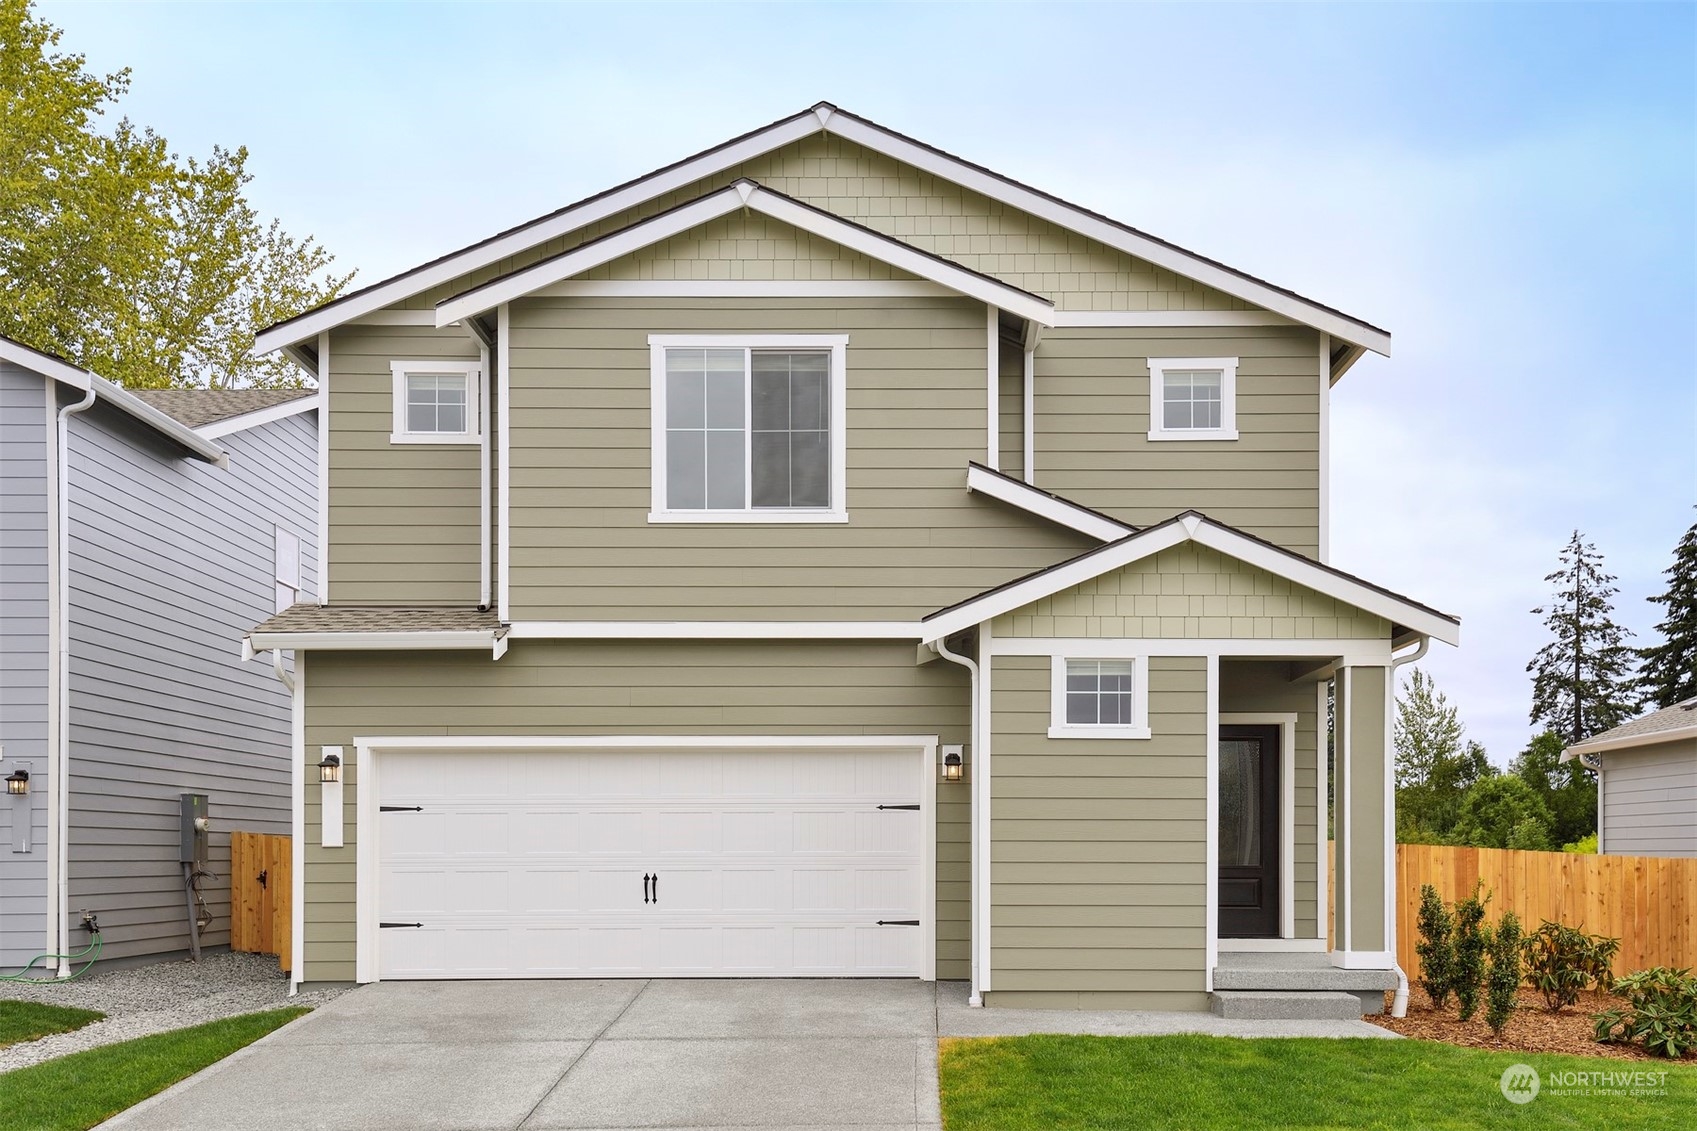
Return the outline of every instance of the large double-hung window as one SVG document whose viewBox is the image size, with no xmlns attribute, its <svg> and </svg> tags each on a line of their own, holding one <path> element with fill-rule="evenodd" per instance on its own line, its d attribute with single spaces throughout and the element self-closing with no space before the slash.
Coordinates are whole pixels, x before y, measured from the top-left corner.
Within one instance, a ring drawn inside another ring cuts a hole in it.
<svg viewBox="0 0 1697 1131">
<path fill-rule="evenodd" d="M 654 496 L 650 521 L 687 522 L 845 521 L 843 406 L 845 336 L 654 337 L 650 338 L 654 386 Z"/>
</svg>

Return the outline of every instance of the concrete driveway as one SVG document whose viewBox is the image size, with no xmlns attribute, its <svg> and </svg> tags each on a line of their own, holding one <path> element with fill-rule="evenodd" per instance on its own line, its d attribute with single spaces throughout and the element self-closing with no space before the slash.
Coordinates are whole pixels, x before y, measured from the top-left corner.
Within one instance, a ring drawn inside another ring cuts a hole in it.
<svg viewBox="0 0 1697 1131">
<path fill-rule="evenodd" d="M 749 980 L 398 982 L 372 985 L 351 993 L 104 1125 L 124 1129 L 392 1129 L 785 1128 L 938 1128 L 936 1077 L 937 1002 L 934 985 L 910 980 Z"/>
</svg>

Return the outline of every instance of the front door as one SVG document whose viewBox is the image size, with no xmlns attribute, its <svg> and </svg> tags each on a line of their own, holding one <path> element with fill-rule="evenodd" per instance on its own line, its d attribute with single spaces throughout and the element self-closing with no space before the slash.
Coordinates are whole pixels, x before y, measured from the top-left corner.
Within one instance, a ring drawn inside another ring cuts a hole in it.
<svg viewBox="0 0 1697 1131">
<path fill-rule="evenodd" d="M 1219 747 L 1218 894 L 1219 906 L 1218 931 L 1221 938 L 1273 938 L 1279 935 L 1280 890 L 1279 833 L 1280 732 L 1277 726 L 1230 725 L 1220 727 Z"/>
</svg>

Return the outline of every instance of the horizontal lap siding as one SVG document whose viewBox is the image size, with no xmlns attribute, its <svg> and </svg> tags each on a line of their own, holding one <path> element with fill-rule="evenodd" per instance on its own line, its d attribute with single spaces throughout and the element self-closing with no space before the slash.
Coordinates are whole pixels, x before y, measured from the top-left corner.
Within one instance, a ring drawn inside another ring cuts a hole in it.
<svg viewBox="0 0 1697 1131">
<path fill-rule="evenodd" d="M 202 887 L 214 921 L 201 943 L 214 946 L 228 942 L 229 834 L 232 830 L 284 833 L 289 829 L 289 699 L 268 666 L 240 662 L 239 638 L 274 610 L 275 530 L 279 525 L 301 538 L 303 595 L 316 592 L 316 430 L 311 416 L 298 416 L 221 438 L 230 466 L 223 470 L 189 458 L 103 406 L 72 419 L 71 564 L 72 675 L 70 905 L 100 915 L 107 957 L 122 958 L 184 950 L 189 946 L 179 859 L 179 794 L 206 793 L 212 822 L 209 868 L 217 876 Z"/>
<path fill-rule="evenodd" d="M 1317 335 L 1304 327 L 1188 329 L 1154 328 L 1055 329 L 1045 334 L 1037 352 L 1036 410 L 1038 483 L 1044 488 L 1137 525 L 1151 525 L 1189 508 L 1311 557 L 1318 551 L 1319 432 Z M 1150 386 L 1147 358 L 1152 357 L 1237 357 L 1237 441 L 1150 441 Z"/>
<path fill-rule="evenodd" d="M 1614 854 L 1678 857 L 1697 856 L 1697 741 L 1687 740 L 1605 753 L 1601 795 L 1603 851 Z"/>
<path fill-rule="evenodd" d="M 1156 658 L 1150 662 L 1150 740 L 1054 740 L 1047 737 L 1050 715 L 1050 661 L 1045 657 L 997 656 L 992 669 L 992 998 L 1002 1004 L 1192 1009 L 1205 1006 L 1206 661 L 1199 658 Z"/>
<path fill-rule="evenodd" d="M 924 734 L 950 744 L 967 742 L 969 689 L 962 669 L 943 662 L 916 666 L 912 643 L 632 642 L 580 643 L 517 641 L 498 663 L 484 653 L 314 653 L 307 669 L 307 762 L 316 764 L 320 745 L 347 746 L 347 848 L 326 850 L 319 845 L 318 791 L 307 791 L 306 979 L 341 982 L 354 978 L 355 862 L 359 833 L 352 820 L 360 778 L 354 739 L 374 735 L 505 735 Z M 966 978 L 969 883 L 967 785 L 938 786 L 937 857 L 938 977 Z"/>
<path fill-rule="evenodd" d="M 477 360 L 471 338 L 460 328 L 344 326 L 333 332 L 330 351 L 330 596 L 339 605 L 385 605 L 476 604 L 480 589 L 480 450 L 478 445 L 393 444 L 393 360 Z"/>
<path fill-rule="evenodd" d="M 986 378 L 984 309 L 974 302 L 950 299 L 758 300 L 536 300 L 515 303 L 512 315 L 512 600 L 515 619 L 891 619 L 917 616 L 1078 552 L 1091 542 L 965 492 L 966 463 L 984 458 Z M 847 524 L 650 524 L 650 333 L 847 333 Z"/>
<path fill-rule="evenodd" d="M 47 932 L 46 819 L 52 792 L 47 770 L 48 565 L 47 544 L 47 434 L 46 381 L 39 375 L 0 361 L 0 742 L 6 761 L 0 765 L 0 776 L 27 764 L 33 786 L 27 812 L 32 852 L 13 853 L 13 821 L 19 818 L 12 803 L 0 806 L 0 972 L 15 969 L 43 950 Z"/>
</svg>

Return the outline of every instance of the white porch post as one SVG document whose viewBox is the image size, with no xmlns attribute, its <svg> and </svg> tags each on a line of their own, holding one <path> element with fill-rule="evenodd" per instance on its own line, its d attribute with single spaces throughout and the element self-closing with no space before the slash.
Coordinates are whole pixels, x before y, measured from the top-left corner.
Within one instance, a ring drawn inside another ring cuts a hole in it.
<svg viewBox="0 0 1697 1131">
<path fill-rule="evenodd" d="M 1388 667 L 1381 665 L 1342 667 L 1337 676 L 1335 700 L 1335 808 L 1336 839 L 1335 944 L 1331 956 L 1333 965 L 1350 969 L 1390 969 L 1394 964 L 1395 941 L 1391 934 L 1394 854 L 1393 777 L 1388 743 L 1389 725 Z"/>
</svg>

